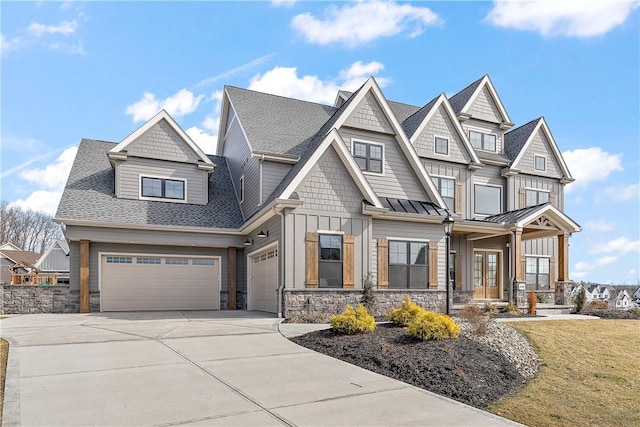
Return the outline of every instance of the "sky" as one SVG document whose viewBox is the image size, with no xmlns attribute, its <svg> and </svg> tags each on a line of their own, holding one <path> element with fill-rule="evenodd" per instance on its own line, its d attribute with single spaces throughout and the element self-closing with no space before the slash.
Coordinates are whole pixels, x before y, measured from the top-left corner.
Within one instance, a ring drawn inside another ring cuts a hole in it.
<svg viewBox="0 0 640 427">
<path fill-rule="evenodd" d="M 620 284 L 640 284 L 640 151 L 640 13 L 639 2 L 572 0 L 537 1 L 415 2 L 319 2 L 282 0 L 247 2 L 0 2 L 1 198 L 14 206 L 54 214 L 81 138 L 119 142 L 164 107 L 206 153 L 215 153 L 221 96 L 225 84 L 332 105 L 338 89 L 354 90 L 373 74 L 387 99 L 422 106 L 441 93 L 452 95 L 488 73 L 516 127 L 543 115 L 576 181 L 566 187 L 565 212 L 583 227 L 570 241 L 570 276 L 573 280 Z"/>
</svg>

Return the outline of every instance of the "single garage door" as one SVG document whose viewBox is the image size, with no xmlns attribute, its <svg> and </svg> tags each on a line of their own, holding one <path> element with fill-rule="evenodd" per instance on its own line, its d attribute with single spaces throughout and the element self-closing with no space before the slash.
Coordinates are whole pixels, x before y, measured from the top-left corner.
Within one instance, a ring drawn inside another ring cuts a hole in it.
<svg viewBox="0 0 640 427">
<path fill-rule="evenodd" d="M 251 270 L 252 292 L 251 296 L 252 302 L 251 309 L 266 312 L 277 313 L 277 286 L 278 256 L 277 249 L 271 249 L 258 254 L 252 257 L 252 272 Z"/>
<path fill-rule="evenodd" d="M 101 259 L 100 283 L 101 293 L 101 311 L 169 310 L 185 310 L 220 309 L 220 262 L 218 258 L 190 257 L 177 257 L 162 255 L 124 255 L 103 255 Z"/>
</svg>

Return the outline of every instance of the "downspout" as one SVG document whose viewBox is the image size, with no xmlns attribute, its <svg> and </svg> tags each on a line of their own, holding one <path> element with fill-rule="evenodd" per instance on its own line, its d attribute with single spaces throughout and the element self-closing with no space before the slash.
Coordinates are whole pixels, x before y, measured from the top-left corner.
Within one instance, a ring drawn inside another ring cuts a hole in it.
<svg viewBox="0 0 640 427">
<path fill-rule="evenodd" d="M 278 257 L 280 261 L 280 266 L 282 274 L 279 274 L 280 282 L 278 285 L 277 291 L 278 319 L 283 317 L 282 307 L 283 299 L 283 295 L 285 276 L 285 232 L 285 215 L 281 211 L 277 211 L 274 206 L 273 212 L 281 218 L 281 245 L 278 246 Z"/>
</svg>

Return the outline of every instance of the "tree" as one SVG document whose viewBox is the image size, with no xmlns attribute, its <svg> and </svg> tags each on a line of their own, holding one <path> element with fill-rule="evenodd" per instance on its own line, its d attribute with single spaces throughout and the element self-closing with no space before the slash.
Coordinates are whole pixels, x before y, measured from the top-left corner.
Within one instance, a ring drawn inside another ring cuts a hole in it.
<svg viewBox="0 0 640 427">
<path fill-rule="evenodd" d="M 586 302 L 586 292 L 584 287 L 582 287 L 578 293 L 574 300 L 576 308 L 576 312 L 579 313 L 583 309 Z"/>
<path fill-rule="evenodd" d="M 33 251 L 41 253 L 48 247 L 63 237 L 60 226 L 54 222 L 52 216 L 42 212 L 38 212 L 31 210 L 24 210 L 19 207 L 13 206 L 10 207 L 8 201 L 0 201 L 0 243 L 10 242 L 25 250 Z"/>
</svg>

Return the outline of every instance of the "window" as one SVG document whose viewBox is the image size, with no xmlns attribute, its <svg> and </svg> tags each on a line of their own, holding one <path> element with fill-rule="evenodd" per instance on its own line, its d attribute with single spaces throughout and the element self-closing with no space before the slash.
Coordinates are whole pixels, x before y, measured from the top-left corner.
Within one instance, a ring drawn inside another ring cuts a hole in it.
<svg viewBox="0 0 640 427">
<path fill-rule="evenodd" d="M 356 162 L 362 171 L 378 173 L 383 173 L 382 165 L 383 159 L 383 146 L 359 142 L 354 142 L 353 152 Z"/>
<path fill-rule="evenodd" d="M 185 200 L 184 193 L 185 182 L 181 180 L 175 180 L 160 178 L 141 177 L 142 187 L 141 195 L 145 197 L 170 199 Z"/>
<path fill-rule="evenodd" d="M 215 265 L 215 260 L 213 259 L 206 259 L 199 258 L 195 259 L 192 259 L 192 265 L 196 266 Z"/>
<path fill-rule="evenodd" d="M 537 155 L 534 155 L 534 166 L 535 170 L 540 171 L 546 171 L 546 157 Z"/>
<path fill-rule="evenodd" d="M 428 284 L 428 242 L 389 241 L 389 288 L 427 288 Z"/>
<path fill-rule="evenodd" d="M 131 257 L 111 256 L 107 256 L 106 259 L 106 263 L 121 264 L 130 264 L 132 263 L 132 259 Z"/>
<path fill-rule="evenodd" d="M 170 265 L 188 265 L 188 258 L 166 258 L 165 260 L 165 264 Z"/>
<path fill-rule="evenodd" d="M 321 234 L 319 237 L 319 260 L 318 269 L 319 287 L 330 288 L 338 288 L 342 287 L 343 274 L 342 245 L 342 235 L 325 235 Z"/>
<path fill-rule="evenodd" d="M 470 131 L 470 141 L 473 147 L 477 148 L 482 150 L 496 152 L 496 136 L 492 134 L 488 134 L 474 131 Z"/>
<path fill-rule="evenodd" d="M 439 192 L 446 204 L 447 208 L 454 210 L 455 208 L 455 179 L 451 178 L 440 177 L 434 176 L 433 180 Z"/>
<path fill-rule="evenodd" d="M 136 263 L 139 264 L 161 264 L 161 258 L 151 257 L 137 257 L 136 259 Z"/>
<path fill-rule="evenodd" d="M 244 200 L 244 176 L 243 174 L 240 178 L 239 187 L 239 198 L 241 204 Z"/>
<path fill-rule="evenodd" d="M 474 197 L 475 207 L 474 211 L 476 214 L 487 215 L 494 215 L 502 212 L 502 188 L 493 186 L 482 185 L 476 184 L 474 187 Z"/>
<path fill-rule="evenodd" d="M 526 257 L 526 275 L 525 279 L 526 283 L 526 289 L 529 290 L 534 289 L 545 290 L 549 290 L 550 272 L 550 259 L 542 257 Z"/>
<path fill-rule="evenodd" d="M 545 203 L 549 202 L 550 198 L 550 193 L 546 191 L 542 191 L 526 189 L 525 192 L 525 198 L 526 206 L 524 207 L 534 206 Z"/>
<path fill-rule="evenodd" d="M 449 153 L 448 140 L 449 139 L 440 137 L 435 137 L 435 153 L 440 154 L 448 155 Z"/>
</svg>

